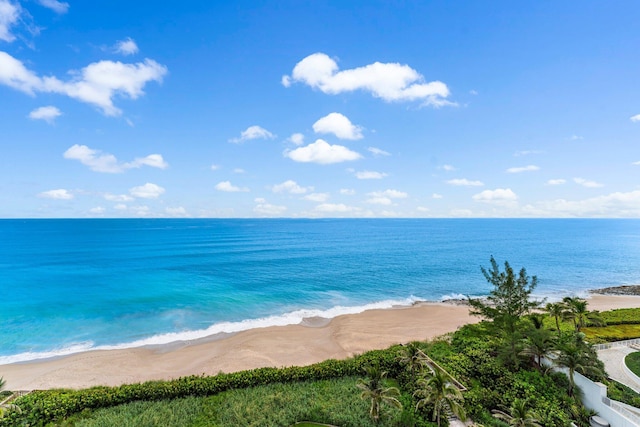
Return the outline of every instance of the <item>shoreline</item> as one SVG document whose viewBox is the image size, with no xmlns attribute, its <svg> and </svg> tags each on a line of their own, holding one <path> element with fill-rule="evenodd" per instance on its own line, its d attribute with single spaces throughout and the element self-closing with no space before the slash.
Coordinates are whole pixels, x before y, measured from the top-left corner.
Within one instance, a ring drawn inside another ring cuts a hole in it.
<svg viewBox="0 0 640 427">
<path fill-rule="evenodd" d="M 0 376 L 6 380 L 6 388 L 10 390 L 25 390 L 59 388 L 83 388 L 98 385 L 117 385 L 193 375 L 214 375 L 221 372 L 231 372 L 262 367 L 279 367 L 313 364 L 330 358 L 343 359 L 369 350 L 386 348 L 394 344 L 429 339 L 454 331 L 465 324 L 477 322 L 481 319 L 469 315 L 467 306 L 452 302 L 418 302 L 410 306 L 366 310 L 360 313 L 339 315 L 333 318 L 306 318 L 300 324 L 255 328 L 221 336 L 215 335 L 191 341 L 179 341 L 167 344 L 112 350 L 91 350 L 64 356 L 0 365 Z M 640 295 L 602 295 L 591 293 L 588 299 L 590 309 L 599 311 L 621 308 L 640 308 Z"/>
</svg>

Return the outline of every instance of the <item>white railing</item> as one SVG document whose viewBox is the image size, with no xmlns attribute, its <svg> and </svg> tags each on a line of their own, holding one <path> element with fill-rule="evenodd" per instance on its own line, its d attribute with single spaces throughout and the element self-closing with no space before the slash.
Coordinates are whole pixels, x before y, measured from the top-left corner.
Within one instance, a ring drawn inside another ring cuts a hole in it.
<svg viewBox="0 0 640 427">
<path fill-rule="evenodd" d="M 627 418 L 635 422 L 640 427 L 640 416 L 635 412 L 629 410 L 621 403 L 611 399 L 607 397 L 603 397 L 602 400 L 604 404 L 610 407 L 616 411 L 622 414 Z"/>
<path fill-rule="evenodd" d="M 617 347 L 637 345 L 640 345 L 640 338 L 636 338 L 638 339 L 633 339 L 620 341 L 612 342 L 601 344 L 595 344 L 594 343 L 593 348 L 597 350 L 602 350 Z"/>
</svg>

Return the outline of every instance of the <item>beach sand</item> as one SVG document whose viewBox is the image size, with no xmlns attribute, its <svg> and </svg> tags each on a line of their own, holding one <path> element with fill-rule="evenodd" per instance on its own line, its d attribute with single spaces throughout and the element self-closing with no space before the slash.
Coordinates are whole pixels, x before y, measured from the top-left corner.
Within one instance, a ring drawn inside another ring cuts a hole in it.
<svg viewBox="0 0 640 427">
<path fill-rule="evenodd" d="M 329 321 L 310 319 L 299 325 L 282 326 L 253 329 L 217 339 L 207 339 L 192 343 L 180 342 L 164 346 L 115 350 L 91 351 L 53 359 L 4 365 L 0 365 L 0 375 L 7 381 L 6 388 L 10 390 L 27 390 L 57 388 L 81 388 L 99 385 L 115 385 L 201 374 L 212 375 L 221 372 L 230 372 L 261 367 L 279 367 L 310 364 L 331 358 L 342 359 L 373 349 L 382 349 L 394 344 L 433 338 L 455 330 L 465 324 L 479 321 L 477 317 L 469 316 L 467 306 L 445 303 L 423 303 L 408 307 L 367 311 L 357 314 L 339 316 Z M 594 310 L 605 310 L 617 308 L 640 307 L 640 296 L 615 296 L 593 295 L 589 298 L 589 309 Z"/>
</svg>

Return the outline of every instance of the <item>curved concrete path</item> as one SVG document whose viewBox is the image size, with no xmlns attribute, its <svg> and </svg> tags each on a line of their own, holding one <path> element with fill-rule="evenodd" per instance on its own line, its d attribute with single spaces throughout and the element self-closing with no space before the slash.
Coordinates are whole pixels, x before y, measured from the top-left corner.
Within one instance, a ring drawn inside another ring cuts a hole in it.
<svg viewBox="0 0 640 427">
<path fill-rule="evenodd" d="M 599 359 L 603 361 L 605 369 L 609 376 L 611 378 L 629 387 L 639 393 L 640 393 L 640 378 L 629 371 L 624 362 L 625 356 L 638 350 L 625 346 L 618 346 L 597 351 Z"/>
</svg>

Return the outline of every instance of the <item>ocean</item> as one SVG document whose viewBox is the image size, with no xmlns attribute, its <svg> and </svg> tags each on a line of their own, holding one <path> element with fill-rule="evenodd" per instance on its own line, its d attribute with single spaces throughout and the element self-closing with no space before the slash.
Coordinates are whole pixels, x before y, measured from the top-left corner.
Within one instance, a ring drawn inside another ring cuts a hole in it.
<svg viewBox="0 0 640 427">
<path fill-rule="evenodd" d="M 588 289 L 640 283 L 640 220 L 591 219 L 77 219 L 22 220 L 0 220 L 0 365 L 96 349 L 123 348 L 202 338 L 210 335 L 272 325 L 296 324 L 306 317 L 318 316 L 329 317 L 376 308 L 487 294 L 491 287 L 481 274 L 480 266 L 488 267 L 492 254 L 502 267 L 506 259 L 516 271 L 525 266 L 528 274 L 538 276 L 537 296 L 556 299 L 568 294 L 586 296 Z"/>
</svg>

